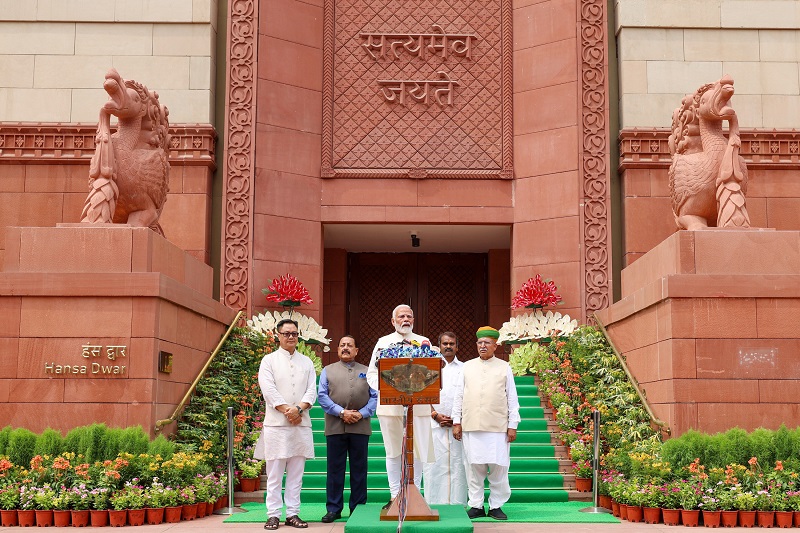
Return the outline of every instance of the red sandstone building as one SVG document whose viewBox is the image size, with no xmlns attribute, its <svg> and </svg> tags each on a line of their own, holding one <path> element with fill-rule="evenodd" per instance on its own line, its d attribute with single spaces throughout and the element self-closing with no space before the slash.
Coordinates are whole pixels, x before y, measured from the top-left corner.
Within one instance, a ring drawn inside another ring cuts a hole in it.
<svg viewBox="0 0 800 533">
<path fill-rule="evenodd" d="M 452 328 L 465 339 L 477 324 L 501 325 L 510 316 L 509 299 L 524 281 L 537 273 L 556 282 L 565 301 L 559 310 L 585 322 L 598 312 L 661 416 L 679 432 L 694 426 L 713 431 L 726 427 L 717 413 L 738 408 L 743 427 L 797 423 L 799 282 L 798 141 L 794 128 L 800 123 L 799 22 L 791 1 L 662 2 L 570 0 L 407 2 L 351 0 L 176 0 L 163 7 L 144 2 L 75 3 L 71 12 L 47 5 L 10 7 L 0 41 L 0 102 L 0 261 L 4 265 L 0 296 L 0 369 L 0 397 L 13 424 L 23 421 L 22 407 L 47 389 L 46 400 L 55 403 L 105 402 L 119 384 L 41 375 L 46 355 L 96 341 L 105 305 L 117 305 L 124 325 L 101 335 L 143 357 L 127 378 L 140 380 L 113 413 L 123 422 L 166 417 L 233 315 L 231 308 L 251 315 L 268 307 L 260 291 L 275 277 L 289 272 L 304 282 L 316 304 L 305 309 L 337 338 L 346 331 L 357 335 L 364 350 L 389 329 L 389 310 L 402 301 L 413 305 L 418 331 L 432 337 Z M 134 231 L 113 249 L 78 248 L 93 259 L 89 268 L 53 226 L 79 221 L 94 142 L 96 112 L 106 99 L 101 80 L 110 66 L 158 91 L 171 112 L 170 193 L 161 221 L 174 250 Z M 773 236 L 700 244 L 693 237 L 676 235 L 668 193 L 669 123 L 682 96 L 726 73 L 735 77 L 743 154 L 750 168 L 749 208 L 753 226 L 778 230 Z M 63 271 L 108 274 L 101 286 L 75 285 L 95 296 L 88 314 L 70 322 L 72 294 L 47 276 Z M 144 299 L 130 283 L 126 292 L 111 288 L 118 273 L 161 273 L 173 287 L 151 280 Z M 176 353 L 176 372 L 160 378 L 154 364 L 160 351 Z M 629 274 L 621 272 L 670 237 L 666 247 Z M 80 408 L 81 422 L 99 416 L 97 408 Z M 198 293 L 223 305 L 200 303 Z M 18 229 L 53 228 L 51 234 Z M 199 261 L 178 257 L 180 249 Z"/>
</svg>

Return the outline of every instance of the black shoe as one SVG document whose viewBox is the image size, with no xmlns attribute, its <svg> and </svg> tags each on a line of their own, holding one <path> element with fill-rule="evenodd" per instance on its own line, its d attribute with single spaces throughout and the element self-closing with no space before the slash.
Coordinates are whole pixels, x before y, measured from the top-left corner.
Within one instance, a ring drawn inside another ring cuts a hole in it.
<svg viewBox="0 0 800 533">
<path fill-rule="evenodd" d="M 392 504 L 393 500 L 391 499 L 381 508 L 385 510 L 390 508 Z"/>
<path fill-rule="evenodd" d="M 486 513 L 483 507 L 477 508 L 470 508 L 467 512 L 468 516 L 470 519 L 474 519 L 487 516 L 486 515 Z"/>
<path fill-rule="evenodd" d="M 488 513 L 488 516 L 496 520 L 506 520 L 508 519 L 507 515 L 503 512 L 501 508 L 498 508 L 494 509 L 490 509 Z"/>
<path fill-rule="evenodd" d="M 331 523 L 338 519 L 342 518 L 341 512 L 327 512 L 321 519 L 322 524 L 323 523 Z"/>
</svg>

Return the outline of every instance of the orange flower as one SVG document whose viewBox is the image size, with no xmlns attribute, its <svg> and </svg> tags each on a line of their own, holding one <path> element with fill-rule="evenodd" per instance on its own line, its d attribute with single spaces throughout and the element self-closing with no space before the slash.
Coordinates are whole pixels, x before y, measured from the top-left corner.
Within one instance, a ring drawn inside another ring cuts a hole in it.
<svg viewBox="0 0 800 533">
<path fill-rule="evenodd" d="M 59 470 L 66 470 L 70 468 L 70 464 L 68 460 L 62 457 L 58 457 L 54 460 L 53 464 L 53 468 Z"/>
<path fill-rule="evenodd" d="M 784 469 L 784 465 L 783 467 L 782 461 L 776 461 L 775 470 L 778 471 L 783 471 Z"/>
<path fill-rule="evenodd" d="M 751 457 L 751 458 L 748 462 L 749 465 L 753 466 L 757 464 L 758 462 L 757 458 L 755 457 Z"/>
</svg>

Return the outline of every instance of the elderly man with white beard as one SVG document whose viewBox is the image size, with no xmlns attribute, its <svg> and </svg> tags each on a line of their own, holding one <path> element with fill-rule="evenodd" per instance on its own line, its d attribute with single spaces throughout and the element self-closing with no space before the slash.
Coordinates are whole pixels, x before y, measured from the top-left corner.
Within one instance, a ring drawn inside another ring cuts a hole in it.
<svg viewBox="0 0 800 533">
<path fill-rule="evenodd" d="M 381 405 L 379 394 L 377 412 L 386 451 L 386 467 L 392 501 L 400 491 L 401 482 L 403 423 L 403 405 Z M 379 391 L 379 378 L 377 364 L 382 350 L 396 344 L 431 342 L 426 337 L 413 333 L 414 315 L 409 305 L 399 305 L 393 310 L 391 323 L 396 331 L 379 339 L 374 347 L 367 374 L 367 381 L 370 387 Z M 422 462 L 434 462 L 430 423 L 431 409 L 429 405 L 413 405 L 414 482 L 417 487 L 421 487 L 423 468 Z M 383 507 L 388 508 L 391 504 L 391 500 Z"/>
</svg>

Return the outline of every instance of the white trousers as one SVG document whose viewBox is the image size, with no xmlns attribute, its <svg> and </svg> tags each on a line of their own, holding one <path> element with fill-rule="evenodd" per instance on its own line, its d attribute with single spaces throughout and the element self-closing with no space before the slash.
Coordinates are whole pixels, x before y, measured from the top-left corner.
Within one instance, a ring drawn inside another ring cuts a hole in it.
<svg viewBox="0 0 800 533">
<path fill-rule="evenodd" d="M 392 458 L 386 457 L 386 468 L 391 498 L 394 499 L 400 491 L 401 481 L 402 456 L 398 456 Z M 421 488 L 423 473 L 423 463 L 414 457 L 414 483 L 419 490 Z"/>
<path fill-rule="evenodd" d="M 452 437 L 452 427 L 431 427 L 434 452 L 436 459 L 435 463 L 426 463 L 424 472 L 425 480 L 425 499 L 430 504 L 466 505 L 467 498 L 466 466 L 462 442 Z"/>
<path fill-rule="evenodd" d="M 283 506 L 285 501 L 287 517 L 299 514 L 301 488 L 306 458 L 302 456 L 295 456 L 289 458 L 266 461 L 267 486 L 266 495 L 266 507 L 268 517 L 275 517 L 280 518 Z M 281 497 L 281 487 L 284 471 L 286 475 L 284 498 Z"/>
<path fill-rule="evenodd" d="M 467 470 L 467 478 L 469 494 L 468 505 L 473 508 L 479 508 L 483 506 L 484 502 L 484 480 L 488 478 L 490 494 L 489 497 L 489 509 L 495 509 L 499 508 L 509 500 L 511 492 L 508 475 L 509 468 L 491 464 L 469 464 Z"/>
</svg>

